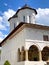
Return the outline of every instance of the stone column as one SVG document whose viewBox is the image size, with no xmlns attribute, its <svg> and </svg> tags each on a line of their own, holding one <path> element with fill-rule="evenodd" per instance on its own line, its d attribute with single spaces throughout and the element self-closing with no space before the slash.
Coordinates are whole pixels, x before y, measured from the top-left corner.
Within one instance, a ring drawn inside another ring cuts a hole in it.
<svg viewBox="0 0 49 65">
<path fill-rule="evenodd" d="M 20 48 L 18 48 L 18 61 L 20 61 Z"/>
<path fill-rule="evenodd" d="M 28 61 L 28 50 L 26 50 L 26 61 Z"/>
<path fill-rule="evenodd" d="M 36 19 L 35 21 L 35 15 L 34 12 L 31 16 L 31 21 L 34 25 L 36 22 L 35 23 Z"/>
<path fill-rule="evenodd" d="M 27 15 L 26 18 L 26 22 L 29 23 L 29 15 Z"/>
<path fill-rule="evenodd" d="M 42 54 L 40 50 L 39 53 L 39 60 L 42 61 Z"/>
<path fill-rule="evenodd" d="M 21 61 L 23 61 L 23 51 L 21 51 Z"/>
<path fill-rule="evenodd" d="M 24 46 L 22 46 L 21 53 L 21 61 L 25 61 L 25 51 Z"/>
</svg>

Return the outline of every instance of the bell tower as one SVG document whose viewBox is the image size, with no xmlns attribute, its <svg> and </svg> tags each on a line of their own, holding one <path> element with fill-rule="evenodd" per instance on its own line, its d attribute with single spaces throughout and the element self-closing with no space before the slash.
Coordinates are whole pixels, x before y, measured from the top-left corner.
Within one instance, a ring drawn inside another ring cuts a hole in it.
<svg viewBox="0 0 49 65">
<path fill-rule="evenodd" d="M 11 31 L 21 22 L 29 23 L 36 24 L 36 20 L 35 17 L 37 13 L 36 9 L 32 8 L 26 4 L 22 7 L 23 8 L 18 9 L 16 13 L 10 18 L 9 19 L 8 21 L 10 22 L 10 31 Z M 25 0 L 25 1 L 26 1 L 27 0 Z"/>
</svg>

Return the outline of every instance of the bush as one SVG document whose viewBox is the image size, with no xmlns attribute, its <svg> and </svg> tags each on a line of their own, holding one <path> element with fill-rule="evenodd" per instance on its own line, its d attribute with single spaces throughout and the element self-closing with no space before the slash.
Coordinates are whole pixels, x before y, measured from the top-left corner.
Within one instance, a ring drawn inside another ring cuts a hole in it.
<svg viewBox="0 0 49 65">
<path fill-rule="evenodd" d="M 7 59 L 4 64 L 5 65 L 11 65 Z"/>
</svg>

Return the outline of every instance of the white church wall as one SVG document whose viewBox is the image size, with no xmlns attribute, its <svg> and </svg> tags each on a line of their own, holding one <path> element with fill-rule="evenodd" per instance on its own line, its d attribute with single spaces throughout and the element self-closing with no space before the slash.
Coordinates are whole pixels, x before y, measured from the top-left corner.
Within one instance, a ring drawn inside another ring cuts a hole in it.
<svg viewBox="0 0 49 65">
<path fill-rule="evenodd" d="M 16 26 L 17 26 L 19 22 L 18 21 L 18 17 L 14 18 L 13 18 L 9 21 L 10 25 L 10 33 L 14 28 L 14 23 L 16 28 Z"/>
<path fill-rule="evenodd" d="M 25 65 L 46 65 L 46 62 L 38 61 L 25 61 Z"/>
<path fill-rule="evenodd" d="M 15 64 L 20 65 L 25 65 L 25 61 L 21 62 L 18 62 Z"/>
<path fill-rule="evenodd" d="M 25 35 L 25 29 L 23 29 L 23 30 L 13 37 L 14 38 L 9 39 L 5 42 L 3 43 L 5 43 L 2 47 L 2 59 L 3 65 L 5 61 L 8 60 L 10 60 L 8 61 L 12 64 L 10 65 L 16 65 L 16 64 L 18 60 L 17 51 L 18 53 L 18 48 L 22 48 L 20 47 L 25 46 L 24 42 L 25 44 L 24 40 L 25 41 L 24 39 Z"/>
<path fill-rule="evenodd" d="M 49 37 L 49 31 L 45 30 L 38 29 L 30 28 L 26 28 L 26 39 L 32 39 L 30 40 L 34 39 L 32 40 L 38 40 L 43 41 L 43 35 L 48 35 Z"/>
<path fill-rule="evenodd" d="M 2 59 L 3 63 L 7 60 L 9 60 L 11 64 L 12 65 L 17 65 L 15 64 L 19 65 L 19 63 L 21 64 L 20 65 L 24 64 L 22 65 L 26 64 L 22 62 L 18 62 L 17 59 L 18 59 L 17 52 L 19 47 L 21 50 L 22 46 L 24 46 L 26 50 L 27 48 L 28 50 L 31 45 L 35 45 L 40 49 L 38 50 L 42 50 L 44 46 L 49 46 L 49 42 L 47 41 L 43 41 L 43 35 L 48 35 L 49 37 L 49 31 L 45 30 L 36 29 L 30 28 L 24 28 L 23 30 L 16 34 L 16 32 L 13 34 L 15 34 L 14 38 L 12 35 L 12 37 L 7 39 L 8 40 L 3 43 L 5 43 L 2 47 L 2 52 L 1 56 L 2 54 Z M 43 65 L 45 64 L 40 63 Z M 38 63 L 36 64 L 38 65 Z M 34 65 L 35 65 L 35 64 L 34 63 Z"/>
<path fill-rule="evenodd" d="M 49 47 L 49 41 L 41 41 L 37 40 L 39 41 L 35 40 L 26 40 L 25 43 L 25 49 L 29 50 L 29 48 L 33 45 L 35 45 L 37 47 L 39 51 L 42 51 L 45 46 Z"/>
<path fill-rule="evenodd" d="M 20 22 L 24 22 L 23 17 L 24 15 L 25 17 L 25 22 L 30 23 L 28 17 L 29 19 L 29 15 L 31 19 L 32 17 L 31 22 L 34 23 L 36 21 L 33 21 L 34 17 L 33 19 L 34 15 L 32 14 L 35 14 L 34 10 L 25 9 L 20 11 L 19 11 L 18 15 L 18 19 Z"/>
<path fill-rule="evenodd" d="M 36 45 L 39 49 L 40 50 L 41 50 L 46 46 L 48 46 L 49 48 L 49 41 L 44 41 L 43 39 L 43 35 L 48 35 L 49 37 L 49 31 L 45 30 L 36 29 L 30 28 L 26 28 L 26 32 L 25 43 L 25 49 L 30 49 L 28 48 L 32 45 Z"/>
</svg>

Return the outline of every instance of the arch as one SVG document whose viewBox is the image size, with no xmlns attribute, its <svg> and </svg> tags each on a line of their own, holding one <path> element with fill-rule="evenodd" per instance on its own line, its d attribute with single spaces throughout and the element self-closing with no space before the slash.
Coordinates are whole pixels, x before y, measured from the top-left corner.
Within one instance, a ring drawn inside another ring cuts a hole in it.
<svg viewBox="0 0 49 65">
<path fill-rule="evenodd" d="M 47 46 L 45 46 L 42 51 L 42 60 L 44 61 L 48 61 L 49 53 L 49 47 Z"/>
<path fill-rule="evenodd" d="M 34 45 L 30 46 L 30 47 L 28 51 L 28 60 L 31 61 L 39 61 L 39 50 L 37 46 Z"/>
<path fill-rule="evenodd" d="M 44 45 L 41 51 L 46 47 L 49 47 L 48 45 Z"/>
<path fill-rule="evenodd" d="M 38 43 L 32 42 L 33 41 L 29 42 L 27 49 L 29 50 L 29 48 L 33 45 L 37 47 L 40 52 L 41 50 L 41 49 Z"/>
</svg>

